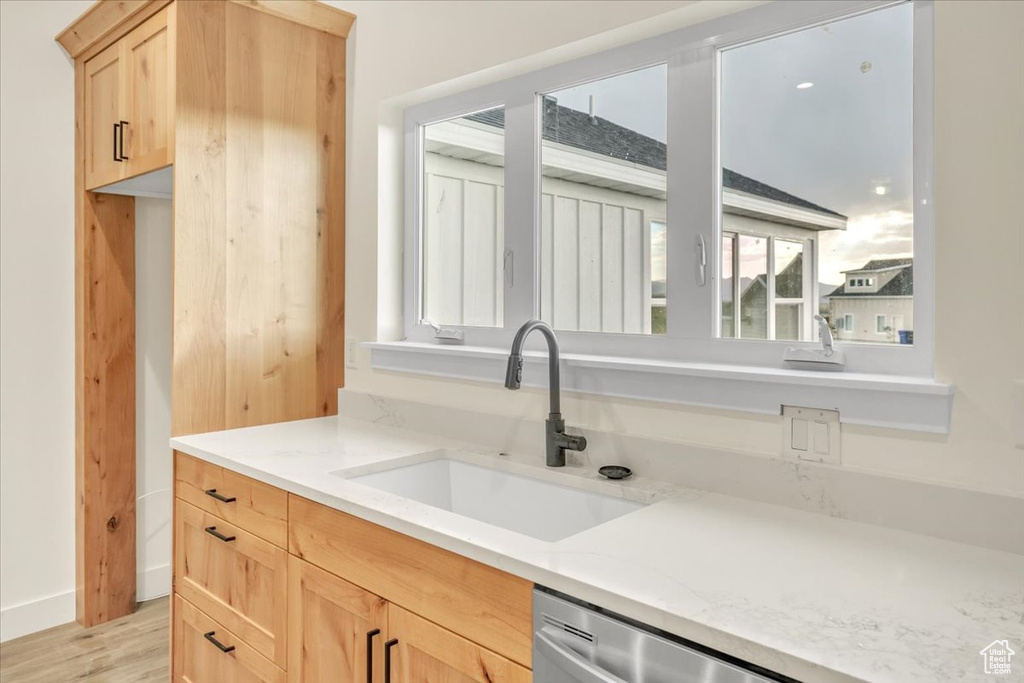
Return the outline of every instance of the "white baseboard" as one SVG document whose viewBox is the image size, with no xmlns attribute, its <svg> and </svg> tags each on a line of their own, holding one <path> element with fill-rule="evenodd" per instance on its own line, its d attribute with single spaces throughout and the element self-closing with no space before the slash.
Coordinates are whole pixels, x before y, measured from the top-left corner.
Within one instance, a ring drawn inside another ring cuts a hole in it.
<svg viewBox="0 0 1024 683">
<path fill-rule="evenodd" d="M 0 609 L 0 643 L 6 641 L 73 621 L 76 615 L 76 602 L 74 590 L 58 594 L 17 605 Z"/>
<path fill-rule="evenodd" d="M 76 616 L 75 592 L 73 590 L 20 604 L 0 609 L 0 643 L 74 621 Z M 147 569 L 137 575 L 137 595 L 139 601 L 149 600 L 169 594 L 171 586 L 171 568 L 169 564 Z"/>
</svg>

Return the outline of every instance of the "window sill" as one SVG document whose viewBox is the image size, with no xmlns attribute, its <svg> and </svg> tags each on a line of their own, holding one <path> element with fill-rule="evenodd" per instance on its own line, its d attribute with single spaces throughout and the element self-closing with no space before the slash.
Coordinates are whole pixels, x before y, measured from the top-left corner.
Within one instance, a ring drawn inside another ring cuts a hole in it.
<svg viewBox="0 0 1024 683">
<path fill-rule="evenodd" d="M 565 390 L 624 398 L 649 400 L 755 413 L 779 415 L 781 404 L 838 410 L 844 423 L 944 434 L 948 434 L 955 386 L 923 378 L 731 365 L 659 361 L 621 357 L 563 354 L 561 359 L 562 385 Z M 370 349 L 373 369 L 473 380 L 500 382 L 504 376 L 508 350 L 496 348 L 405 342 L 372 342 L 362 345 Z M 546 386 L 546 354 L 527 351 L 522 382 L 529 386 Z"/>
</svg>

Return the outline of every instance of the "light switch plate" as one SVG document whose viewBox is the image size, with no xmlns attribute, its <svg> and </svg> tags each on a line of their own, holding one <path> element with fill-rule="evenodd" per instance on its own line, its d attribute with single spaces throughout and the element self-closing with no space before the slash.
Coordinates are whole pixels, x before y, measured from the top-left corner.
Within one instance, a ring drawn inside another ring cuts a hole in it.
<svg viewBox="0 0 1024 683">
<path fill-rule="evenodd" d="M 841 464 L 841 428 L 838 411 L 794 406 L 782 406 L 782 453 L 784 457 L 808 461 L 835 464 Z"/>
<path fill-rule="evenodd" d="M 358 361 L 359 343 L 357 339 L 348 338 L 345 343 L 345 366 L 349 369 L 358 369 Z"/>
</svg>

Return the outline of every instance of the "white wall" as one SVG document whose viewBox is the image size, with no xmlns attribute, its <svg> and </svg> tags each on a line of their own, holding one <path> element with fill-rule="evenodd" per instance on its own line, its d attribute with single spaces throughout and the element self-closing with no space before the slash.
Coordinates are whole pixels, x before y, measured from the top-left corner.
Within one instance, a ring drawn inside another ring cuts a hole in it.
<svg viewBox="0 0 1024 683">
<path fill-rule="evenodd" d="M 74 436 L 73 65 L 52 38 L 91 5 L 91 0 L 35 2 L 0 1 L 0 353 L 0 641 L 74 619 Z M 170 487 L 169 418 L 170 326 L 170 202 L 140 199 L 136 206 L 138 275 L 139 443 L 138 494 Z M 139 596 L 143 599 L 169 591 L 170 497 L 165 491 L 139 500 Z"/>
<path fill-rule="evenodd" d="M 0 295 L 0 638 L 6 639 L 14 622 L 31 629 L 74 619 L 74 453 L 73 134 L 73 68 L 52 38 L 91 3 L 86 0 L 71 2 L 0 2 Z"/>
<path fill-rule="evenodd" d="M 171 434 L 171 349 L 172 323 L 171 293 L 172 269 L 172 205 L 171 200 L 136 198 L 136 354 L 137 532 L 137 596 L 140 601 L 170 593 L 171 565 L 172 452 L 169 446 Z"/>
<path fill-rule="evenodd" d="M 1024 22 L 1024 3 L 947 1 L 936 4 L 936 47 L 937 379 L 957 385 L 951 435 L 943 437 L 848 425 L 843 432 L 843 467 L 897 477 L 1024 497 L 1024 452 L 1013 448 L 1012 380 L 1024 377 L 1024 307 L 1020 305 L 1018 280 L 1024 269 L 1024 226 L 1015 198 L 1024 180 L 1020 111 L 1024 110 L 1024 42 L 1019 31 Z M 626 38 L 606 36 L 498 69 L 493 66 L 623 24 L 657 8 L 641 3 L 600 3 L 600 9 L 583 9 L 582 3 L 422 3 L 394 4 L 330 0 L 358 15 L 350 46 L 350 89 L 347 286 L 366 295 L 347 299 L 347 338 L 357 341 L 401 338 L 401 113 L 404 106 L 558 61 Z M 563 411 L 569 423 L 601 429 L 644 434 L 773 456 L 779 444 L 779 418 L 578 395 L 563 399 Z M 492 385 L 371 371 L 368 351 L 361 350 L 345 384 L 352 389 L 455 407 L 542 416 L 546 397 L 541 390 L 503 391 L 498 377 Z M 693 20 L 695 16 L 722 13 L 736 4 L 702 2 L 625 30 L 635 36 L 666 31 Z M 483 71 L 454 83 L 444 81 Z"/>
</svg>

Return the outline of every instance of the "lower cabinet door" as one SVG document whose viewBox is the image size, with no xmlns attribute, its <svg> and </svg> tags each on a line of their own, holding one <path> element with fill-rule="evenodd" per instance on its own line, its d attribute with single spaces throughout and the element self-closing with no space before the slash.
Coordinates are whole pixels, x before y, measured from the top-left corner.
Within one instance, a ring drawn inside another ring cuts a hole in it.
<svg viewBox="0 0 1024 683">
<path fill-rule="evenodd" d="M 236 636 L 190 603 L 176 595 L 174 609 L 172 679 L 174 683 L 286 683 L 285 672 L 247 645 Z"/>
<path fill-rule="evenodd" d="M 530 670 L 393 604 L 388 604 L 389 639 L 386 656 L 390 661 L 390 679 L 387 683 L 530 683 L 533 677 Z"/>
<path fill-rule="evenodd" d="M 291 555 L 288 570 L 289 584 L 288 607 L 288 680 L 292 683 L 361 683 L 365 681 L 384 683 L 384 642 L 388 639 L 387 605 L 386 600 Z"/>
</svg>

